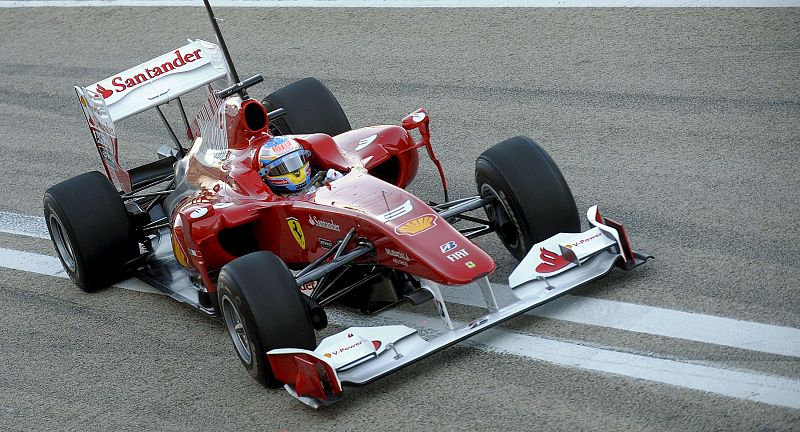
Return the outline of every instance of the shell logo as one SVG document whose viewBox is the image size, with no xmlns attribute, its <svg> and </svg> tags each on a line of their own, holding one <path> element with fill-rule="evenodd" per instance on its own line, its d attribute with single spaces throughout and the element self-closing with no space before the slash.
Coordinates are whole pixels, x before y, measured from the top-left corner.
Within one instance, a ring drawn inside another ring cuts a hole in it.
<svg viewBox="0 0 800 432">
<path fill-rule="evenodd" d="M 550 251 L 542 247 L 540 250 L 540 262 L 535 269 L 536 272 L 540 274 L 552 273 L 562 269 L 571 263 L 563 256 Z"/>
<path fill-rule="evenodd" d="M 172 238 L 172 243 L 173 251 L 177 261 L 182 267 L 187 268 L 191 268 L 186 254 L 177 239 L 174 231 L 171 236 Z"/>
<path fill-rule="evenodd" d="M 407 221 L 395 228 L 395 232 L 400 235 L 414 236 L 424 232 L 436 226 L 437 215 L 431 214 L 426 214 Z"/>
</svg>

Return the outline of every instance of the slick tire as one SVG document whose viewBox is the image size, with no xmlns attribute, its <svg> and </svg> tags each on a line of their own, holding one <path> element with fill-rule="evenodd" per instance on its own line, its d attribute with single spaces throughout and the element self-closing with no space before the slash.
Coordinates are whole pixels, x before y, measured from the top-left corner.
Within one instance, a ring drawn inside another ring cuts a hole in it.
<svg viewBox="0 0 800 432">
<path fill-rule="evenodd" d="M 312 350 L 316 347 L 316 339 L 308 308 L 301 297 L 301 293 L 292 274 L 281 260 L 271 252 L 259 251 L 235 259 L 222 268 L 218 280 L 218 295 L 220 311 L 237 354 L 244 367 L 258 382 L 267 387 L 279 387 L 284 384 L 276 379 L 266 355 L 267 351 L 278 348 L 296 348 Z"/>
<path fill-rule="evenodd" d="M 104 175 L 95 170 L 72 178 L 53 186 L 46 191 L 43 200 L 44 217 L 57 253 L 67 274 L 78 287 L 87 292 L 94 292 L 119 280 L 125 273 L 123 265 L 138 254 L 138 244 L 135 240 L 128 215 L 119 193 Z"/>
<path fill-rule="evenodd" d="M 296 134 L 323 133 L 332 136 L 351 130 L 350 124 L 339 102 L 327 87 L 316 78 L 308 77 L 288 85 L 272 93 L 264 98 L 262 102 L 269 111 L 279 108 L 285 108 L 286 115 L 273 121 L 282 134 Z"/>
<path fill-rule="evenodd" d="M 527 137 L 517 136 L 503 141 L 483 152 L 476 161 L 475 178 L 479 194 L 483 196 L 494 196 L 496 200 L 485 207 L 488 218 L 494 223 L 498 235 L 505 246 L 516 259 L 522 260 L 533 245 L 560 232 L 580 232 L 580 220 L 572 193 L 554 161 L 537 143 Z"/>
</svg>

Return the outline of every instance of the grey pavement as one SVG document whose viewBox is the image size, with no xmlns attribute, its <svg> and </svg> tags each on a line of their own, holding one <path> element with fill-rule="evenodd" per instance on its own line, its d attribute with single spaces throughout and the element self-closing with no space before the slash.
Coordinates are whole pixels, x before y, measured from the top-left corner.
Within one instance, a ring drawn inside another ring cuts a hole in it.
<svg viewBox="0 0 800 432">
<path fill-rule="evenodd" d="M 604 214 L 626 223 L 635 246 L 658 259 L 633 273 L 617 272 L 582 291 L 581 295 L 794 327 L 800 326 L 800 246 L 795 223 L 800 197 L 800 9 L 219 9 L 224 31 L 241 75 L 263 73 L 266 81 L 251 92 L 260 95 L 305 76 L 318 76 L 338 96 L 354 127 L 396 122 L 420 105 L 431 111 L 433 140 L 455 197 L 473 193 L 473 162 L 483 149 L 511 135 L 529 135 L 545 147 L 562 169 L 581 210 L 597 202 Z M 1 430 L 187 430 L 208 429 L 409 430 L 798 430 L 799 411 L 457 346 L 369 387 L 348 390 L 342 404 L 315 413 L 280 392 L 261 389 L 240 368 L 221 325 L 163 297 L 114 289 L 86 296 L 65 280 L 0 269 L 0 408 Z M 202 9 L 138 8 L 0 9 L 0 211 L 40 215 L 43 190 L 57 182 L 100 166 L 71 85 L 87 85 L 182 45 L 187 37 L 214 40 Z M 798 360 L 526 317 L 510 325 L 519 331 L 671 358 L 688 358 L 793 377 L 798 376 Z M 125 162 L 131 166 L 153 159 L 158 145 L 169 141 L 152 112 L 118 124 Z M 412 191 L 432 200 L 440 197 L 435 169 L 424 161 Z M 52 254 L 45 241 L 0 233 L 1 247 Z M 480 242 L 498 261 L 501 282 L 516 264 L 495 238 Z"/>
</svg>

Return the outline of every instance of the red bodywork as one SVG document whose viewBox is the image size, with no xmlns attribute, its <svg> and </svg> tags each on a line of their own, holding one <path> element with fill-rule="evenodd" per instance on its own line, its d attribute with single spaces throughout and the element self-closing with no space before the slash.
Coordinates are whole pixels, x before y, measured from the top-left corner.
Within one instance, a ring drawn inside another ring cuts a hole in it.
<svg viewBox="0 0 800 432">
<path fill-rule="evenodd" d="M 421 109 L 409 115 L 401 126 L 374 126 L 350 131 L 333 137 L 324 134 L 296 135 L 292 137 L 312 152 L 311 164 L 317 170 L 336 169 L 345 175 L 311 193 L 289 196 L 274 194 L 258 175 L 258 150 L 270 137 L 264 107 L 257 100 L 230 98 L 222 102 L 211 97 L 193 125 L 194 144 L 188 155 L 180 163 L 185 165 L 185 181 L 197 190 L 179 203 L 172 212 L 173 244 L 177 260 L 185 267 L 198 271 L 209 292 L 215 292 L 214 276 L 223 265 L 241 255 L 257 250 L 270 250 L 290 265 L 308 263 L 321 256 L 354 226 L 355 238 L 367 240 L 374 245 L 374 252 L 358 259 L 352 264 L 377 264 L 447 285 L 462 285 L 492 272 L 496 268 L 493 259 L 462 235 L 425 203 L 404 189 L 415 177 L 419 165 L 418 147 L 426 147 L 432 159 L 436 162 L 428 137 L 428 114 Z M 227 140 L 227 153 L 215 164 L 202 163 L 197 152 L 202 150 L 202 122 L 224 121 Z M 408 131 L 418 129 L 423 139 L 416 143 Z M 221 104 L 217 117 L 206 115 Z M 456 248 L 444 248 L 450 242 L 456 242 Z"/>
</svg>

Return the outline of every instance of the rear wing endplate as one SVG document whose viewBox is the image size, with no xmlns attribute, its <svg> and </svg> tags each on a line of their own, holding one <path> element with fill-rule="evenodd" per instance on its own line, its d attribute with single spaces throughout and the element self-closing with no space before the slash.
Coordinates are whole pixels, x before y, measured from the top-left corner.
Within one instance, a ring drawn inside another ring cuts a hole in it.
<svg viewBox="0 0 800 432">
<path fill-rule="evenodd" d="M 217 45 L 200 40 L 196 40 L 184 46 L 84 88 L 76 86 L 75 89 L 108 177 L 119 188 L 126 192 L 131 192 L 130 173 L 120 166 L 116 133 L 114 123 L 175 99 L 191 91 L 227 77 L 228 71 L 222 52 Z"/>
</svg>

